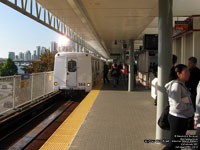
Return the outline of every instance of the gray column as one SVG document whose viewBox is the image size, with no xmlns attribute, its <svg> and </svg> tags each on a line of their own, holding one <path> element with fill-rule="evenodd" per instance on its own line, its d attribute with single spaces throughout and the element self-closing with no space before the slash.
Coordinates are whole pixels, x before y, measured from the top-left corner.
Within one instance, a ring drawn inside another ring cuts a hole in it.
<svg viewBox="0 0 200 150">
<path fill-rule="evenodd" d="M 122 49 L 121 58 L 122 63 L 125 63 L 125 51 L 126 50 Z"/>
<path fill-rule="evenodd" d="M 134 87 L 134 60 L 133 56 L 134 52 L 134 41 L 132 40 L 130 40 L 130 44 L 129 57 L 129 76 L 128 80 L 129 78 L 128 85 L 128 90 L 129 92 L 133 91 Z"/>
<path fill-rule="evenodd" d="M 79 44 L 77 42 L 77 47 L 76 52 L 79 52 Z"/>
<path fill-rule="evenodd" d="M 172 65 L 172 44 L 173 38 L 172 40 L 173 32 L 173 24 L 172 8 L 173 0 L 159 0 L 159 40 L 158 47 L 159 45 L 158 52 L 158 83 L 157 102 L 157 110 L 156 129 L 156 139 L 162 140 L 163 139 L 168 139 L 169 137 L 169 132 L 161 129 L 158 125 L 157 122 L 161 114 L 166 106 L 168 101 L 168 97 L 166 92 L 165 85 L 168 81 L 169 79 L 169 75 L 170 69 Z"/>
</svg>

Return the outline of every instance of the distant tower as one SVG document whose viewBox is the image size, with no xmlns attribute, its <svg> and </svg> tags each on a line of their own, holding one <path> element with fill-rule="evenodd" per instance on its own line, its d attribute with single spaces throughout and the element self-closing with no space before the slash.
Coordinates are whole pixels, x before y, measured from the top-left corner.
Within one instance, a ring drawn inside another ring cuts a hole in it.
<svg viewBox="0 0 200 150">
<path fill-rule="evenodd" d="M 40 59 L 41 53 L 41 46 L 37 46 L 36 48 L 37 54 L 37 59 Z"/>
<path fill-rule="evenodd" d="M 58 43 L 57 43 L 53 41 L 52 43 L 51 41 L 51 52 L 58 50 Z"/>
<path fill-rule="evenodd" d="M 32 60 L 34 61 L 38 59 L 37 56 L 37 51 L 35 49 L 34 52 L 32 56 Z"/>
<path fill-rule="evenodd" d="M 8 58 L 9 58 L 13 60 L 15 60 L 15 52 L 9 52 Z"/>
<path fill-rule="evenodd" d="M 19 60 L 24 61 L 24 54 L 25 53 L 21 52 L 19 54 Z"/>
<path fill-rule="evenodd" d="M 46 50 L 46 48 L 44 47 L 42 47 L 41 52 L 41 56 Z"/>
<path fill-rule="evenodd" d="M 15 57 L 15 60 L 19 60 L 19 56 L 17 54 Z"/>
<path fill-rule="evenodd" d="M 31 61 L 31 53 L 28 49 L 25 53 L 25 61 Z"/>
</svg>

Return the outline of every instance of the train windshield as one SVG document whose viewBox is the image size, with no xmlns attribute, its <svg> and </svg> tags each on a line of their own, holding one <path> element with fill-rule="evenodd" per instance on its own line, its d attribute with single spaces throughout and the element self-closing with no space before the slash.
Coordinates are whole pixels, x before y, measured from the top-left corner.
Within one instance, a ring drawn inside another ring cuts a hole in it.
<svg viewBox="0 0 200 150">
<path fill-rule="evenodd" d="M 72 60 L 71 60 L 69 61 L 68 62 L 68 72 L 76 72 L 77 68 L 76 65 L 77 67 L 76 61 Z"/>
</svg>

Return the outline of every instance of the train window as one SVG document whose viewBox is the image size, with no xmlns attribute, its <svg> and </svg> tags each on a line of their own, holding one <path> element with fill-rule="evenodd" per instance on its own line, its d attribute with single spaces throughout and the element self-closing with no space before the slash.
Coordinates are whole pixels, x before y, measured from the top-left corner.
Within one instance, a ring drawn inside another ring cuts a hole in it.
<svg viewBox="0 0 200 150">
<path fill-rule="evenodd" d="M 71 72 L 76 72 L 77 68 L 77 66 L 76 61 L 72 60 L 71 60 L 69 61 L 68 62 L 68 71 Z"/>
</svg>

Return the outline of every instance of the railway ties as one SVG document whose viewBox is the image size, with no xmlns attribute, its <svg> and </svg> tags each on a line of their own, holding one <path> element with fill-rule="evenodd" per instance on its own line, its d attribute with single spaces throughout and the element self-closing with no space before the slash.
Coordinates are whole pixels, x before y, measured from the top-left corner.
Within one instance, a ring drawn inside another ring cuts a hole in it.
<svg viewBox="0 0 200 150">
<path fill-rule="evenodd" d="M 82 98 L 81 96 L 78 96 L 78 99 L 74 100 L 73 99 L 69 99 L 63 103 L 64 102 L 60 103 L 60 106 L 56 108 L 55 107 L 54 105 L 59 102 L 56 102 L 47 108 L 46 108 L 37 115 L 26 122 L 24 122 L 11 133 L 8 133 L 9 135 L 3 139 L 4 143 L 2 145 L 0 140 L 0 149 L 17 150 L 25 149 L 38 150 L 53 133 L 71 113 L 78 105 Z M 51 110 L 51 112 L 53 108 L 55 110 L 48 115 L 44 114 L 46 110 L 48 111 Z M 34 124 L 34 122 L 38 122 L 38 120 L 41 120 L 36 126 L 30 124 Z M 12 141 L 13 137 L 17 139 L 13 142 L 9 142 Z M 17 132 L 22 132 L 19 134 L 23 134 L 18 136 Z M 43 120 L 39 117 L 43 115 Z M 29 132 L 24 131 L 22 130 L 26 130 Z M 31 128 L 30 126 L 35 126 Z M 25 132 L 25 133 L 21 133 L 23 132 Z M 8 141 L 8 143 L 5 142 Z"/>
</svg>

